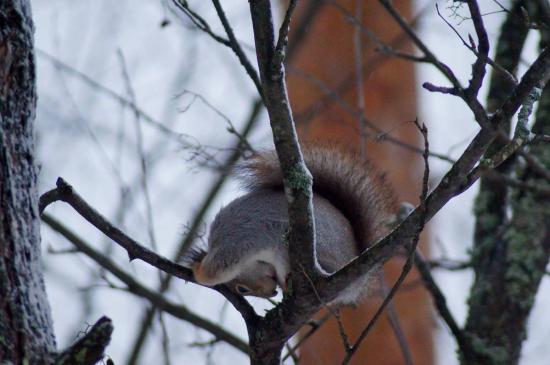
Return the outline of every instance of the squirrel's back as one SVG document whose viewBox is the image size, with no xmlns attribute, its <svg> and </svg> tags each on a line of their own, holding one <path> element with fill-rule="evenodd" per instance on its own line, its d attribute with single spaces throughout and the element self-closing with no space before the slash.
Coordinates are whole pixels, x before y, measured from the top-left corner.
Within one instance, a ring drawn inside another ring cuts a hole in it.
<svg viewBox="0 0 550 365">
<path fill-rule="evenodd" d="M 275 151 L 265 151 L 242 163 L 238 174 L 250 191 L 221 209 L 211 225 L 207 252 L 197 251 L 192 264 L 195 279 L 201 284 L 210 286 L 224 284 L 238 294 L 265 297 L 275 295 L 277 285 L 285 290 L 290 268 L 288 249 L 284 241 L 288 226 L 287 206 L 281 169 Z M 391 190 L 385 182 L 383 176 L 369 163 L 365 162 L 356 154 L 335 146 L 305 144 L 302 148 L 305 162 L 313 177 L 313 200 L 316 229 L 316 251 L 318 263 L 327 272 L 331 273 L 339 269 L 372 244 L 388 229 L 387 225 L 396 205 Z M 374 267 L 351 283 L 331 304 L 354 304 L 367 293 L 372 274 L 378 268 Z"/>
<path fill-rule="evenodd" d="M 302 144 L 302 151 L 305 163 L 313 177 L 313 191 L 330 202 L 349 220 L 360 249 L 362 252 L 385 232 L 388 217 L 395 212 L 396 202 L 391 189 L 381 173 L 356 153 L 336 145 L 316 144 Z M 262 189 L 283 189 L 283 183 L 282 173 L 275 150 L 268 150 L 258 154 L 241 164 L 239 168 L 240 176 L 246 187 L 251 191 Z"/>
</svg>

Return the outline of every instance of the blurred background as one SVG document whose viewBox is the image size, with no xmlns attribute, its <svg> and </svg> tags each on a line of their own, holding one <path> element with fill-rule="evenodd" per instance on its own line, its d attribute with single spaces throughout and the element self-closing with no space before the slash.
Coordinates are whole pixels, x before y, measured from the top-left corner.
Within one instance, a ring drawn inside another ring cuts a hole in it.
<svg viewBox="0 0 550 365">
<path fill-rule="evenodd" d="M 248 143 L 255 149 L 273 146 L 266 112 L 260 105 L 256 89 L 233 52 L 202 31 L 170 1 L 33 0 L 38 74 L 38 102 L 36 131 L 41 193 L 53 187 L 58 176 L 63 177 L 93 206 L 134 239 L 163 255 L 174 258 L 183 242 L 193 239 L 200 245 L 207 241 L 208 225 L 219 209 L 240 194 L 240 188 L 227 172 L 240 153 L 249 154 Z M 431 151 L 442 155 L 430 159 L 432 184 L 436 184 L 450 166 L 448 160 L 457 158 L 478 129 L 471 114 L 459 98 L 425 91 L 420 85 L 426 81 L 445 86 L 444 78 L 432 67 L 400 59 L 380 50 L 381 41 L 399 50 L 412 50 L 402 33 L 377 2 L 346 0 L 300 1 L 291 31 L 287 70 L 289 93 L 301 140 L 331 139 L 365 148 L 367 157 L 386 172 L 401 201 L 417 202 L 422 172 L 421 156 L 410 146 L 421 146 L 421 138 L 411 121 L 417 118 L 428 125 Z M 107 354 L 118 364 L 246 364 L 246 356 L 223 342 L 211 342 L 213 336 L 185 322 L 150 310 L 149 302 L 132 294 L 88 257 L 73 251 L 71 243 L 45 223 L 42 232 L 47 285 L 59 347 L 64 348 L 101 315 L 111 316 L 116 327 Z M 417 364 L 456 364 L 454 341 L 413 273 L 386 317 L 376 327 L 355 363 L 404 364 L 408 356 Z M 436 11 L 465 36 L 475 33 L 464 12 L 451 1 L 404 0 L 393 2 L 433 52 L 466 84 L 474 57 Z M 450 202 L 431 222 L 423 237 L 422 250 L 432 258 L 466 262 L 472 239 L 474 187 Z M 160 275 L 141 261 L 129 263 L 127 254 L 67 206 L 58 202 L 46 211 L 151 289 L 159 288 Z M 217 292 L 173 279 L 164 295 L 246 339 L 246 329 L 238 313 Z M 529 322 L 527 342 L 523 349 L 522 364 L 548 364 L 544 349 L 550 330 L 544 309 L 550 305 L 550 283 L 545 277 Z M 302 347 L 302 363 L 339 363 L 342 349 L 333 319 Z M 463 324 L 466 314 L 465 303 L 472 278 L 468 270 L 433 270 L 455 317 Z M 227 17 L 247 57 L 256 65 L 248 1 L 221 1 Z M 381 301 L 384 285 L 360 308 L 343 311 L 344 322 L 351 334 L 359 332 Z M 497 35 L 508 1 L 480 0 L 485 23 L 492 42 Z M 187 4 L 206 21 L 213 33 L 226 36 L 211 1 L 191 0 Z M 530 64 L 535 54 L 537 35 L 529 35 L 524 65 Z M 404 261 L 397 259 L 386 268 L 386 280 L 391 284 Z M 273 305 L 262 299 L 250 299 L 259 313 Z M 284 11 L 284 2 L 272 1 L 278 16 Z M 364 126 L 367 120 L 381 130 L 375 133 Z"/>
</svg>

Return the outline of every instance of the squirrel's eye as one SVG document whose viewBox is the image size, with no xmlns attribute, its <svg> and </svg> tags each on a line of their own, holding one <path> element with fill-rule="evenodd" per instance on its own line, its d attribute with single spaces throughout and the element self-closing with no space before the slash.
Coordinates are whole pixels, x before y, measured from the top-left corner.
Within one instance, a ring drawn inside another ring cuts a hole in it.
<svg viewBox="0 0 550 365">
<path fill-rule="evenodd" d="M 244 295 L 244 294 L 248 294 L 251 290 L 245 286 L 241 285 L 236 285 L 236 288 L 237 292 Z"/>
</svg>

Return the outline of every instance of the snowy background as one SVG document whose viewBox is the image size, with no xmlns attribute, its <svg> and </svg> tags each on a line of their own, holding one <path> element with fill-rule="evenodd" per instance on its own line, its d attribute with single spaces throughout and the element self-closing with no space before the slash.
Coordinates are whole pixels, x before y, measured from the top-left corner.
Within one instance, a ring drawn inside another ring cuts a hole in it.
<svg viewBox="0 0 550 365">
<path fill-rule="evenodd" d="M 160 1 L 54 0 L 33 0 L 37 50 L 39 99 L 36 127 L 41 193 L 53 187 L 58 176 L 64 177 L 92 205 L 115 222 L 131 236 L 170 257 L 218 172 L 213 167 L 227 155 L 226 149 L 235 143 L 237 137 L 227 132 L 228 119 L 238 130 L 244 123 L 257 92 L 233 53 L 198 30 L 169 4 Z M 74 341 L 76 335 L 104 314 L 114 319 L 115 331 L 107 353 L 120 365 L 127 358 L 147 304 L 124 290 L 110 288 L 99 274 L 95 263 L 83 256 L 59 252 L 72 246 L 44 225 L 42 232 L 48 292 L 60 349 Z M 419 118 L 429 125 L 431 149 L 457 158 L 477 129 L 471 115 L 457 98 L 427 92 L 418 86 Z M 444 256 L 465 261 L 471 242 L 473 224 L 472 203 L 476 189 L 471 189 L 450 202 L 432 221 L 434 257 Z M 242 354 L 223 344 L 205 348 L 189 347 L 192 343 L 208 341 L 210 336 L 190 325 L 165 315 L 172 361 L 179 364 L 237 364 L 246 361 Z M 418 0 L 416 10 L 431 6 L 419 26 L 420 35 L 442 61 L 448 64 L 464 82 L 468 80 L 473 57 L 437 15 L 430 0 Z M 158 285 L 157 273 L 142 262 L 129 263 L 123 250 L 111 243 L 69 207 L 59 202 L 47 210 L 94 246 L 108 253 L 121 267 L 152 288 Z M 245 328 L 239 315 L 217 293 L 176 280 L 168 296 L 246 338 Z M 529 323 L 528 340 L 524 348 L 522 364 L 548 364 L 543 348 L 550 335 L 545 308 L 550 307 L 549 280 L 545 278 Z M 466 315 L 465 301 L 472 277 L 468 272 L 439 272 L 435 276 L 446 294 L 452 311 L 462 324 Z M 248 1 L 223 1 L 228 17 L 249 58 L 255 62 Z M 134 111 L 123 105 L 110 92 L 128 100 L 134 97 L 140 109 L 178 134 L 178 138 L 169 137 L 152 124 L 140 119 L 139 124 L 144 141 L 140 144 Z M 453 340 L 442 324 L 435 340 L 439 364 L 456 364 Z M 139 363 L 160 363 L 161 327 L 156 323 Z M 191 6 L 207 20 L 215 32 L 222 34 L 221 25 L 209 1 L 190 1 Z M 209 222 L 221 205 L 230 201 L 239 193 L 236 184 L 230 180 L 210 210 L 204 222 Z M 256 146 L 270 144 L 267 116 L 263 115 L 249 140 Z M 425 81 L 445 85 L 441 76 L 430 66 L 417 67 L 419 86 Z M 503 14 L 497 13 L 484 17 L 491 38 L 496 36 Z M 144 190 L 139 157 L 140 148 L 146 153 L 148 194 Z M 441 177 L 449 165 L 434 159 L 431 163 L 435 179 Z M 462 34 L 472 33 L 469 22 L 452 21 Z M 491 0 L 480 0 L 483 12 L 490 13 L 497 8 Z M 133 191 L 135 198 L 127 201 L 121 199 L 121 186 Z M 445 1 L 438 1 L 443 14 L 449 15 Z M 537 39 L 531 35 L 528 48 L 535 50 Z M 258 308 L 267 306 L 262 300 L 252 300 Z M 203 101 L 187 91 L 204 96 Z M 205 154 L 211 157 L 203 168 Z"/>
</svg>

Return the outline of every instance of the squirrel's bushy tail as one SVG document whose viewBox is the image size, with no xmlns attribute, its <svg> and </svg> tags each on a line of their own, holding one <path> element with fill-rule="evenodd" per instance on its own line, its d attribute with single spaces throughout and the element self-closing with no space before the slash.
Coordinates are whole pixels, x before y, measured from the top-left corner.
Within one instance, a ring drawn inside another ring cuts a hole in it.
<svg viewBox="0 0 550 365">
<path fill-rule="evenodd" d="M 391 214 L 395 213 L 396 204 L 392 190 L 382 174 L 368 162 L 364 161 L 359 154 L 336 144 L 302 144 L 302 152 L 307 166 L 313 177 L 313 191 L 327 200 L 343 213 L 350 222 L 361 250 L 365 249 L 384 233 L 387 220 Z M 283 189 L 283 183 L 282 173 L 275 150 L 268 150 L 259 153 L 244 162 L 238 167 L 240 176 L 245 186 L 252 191 L 264 188 Z"/>
</svg>

